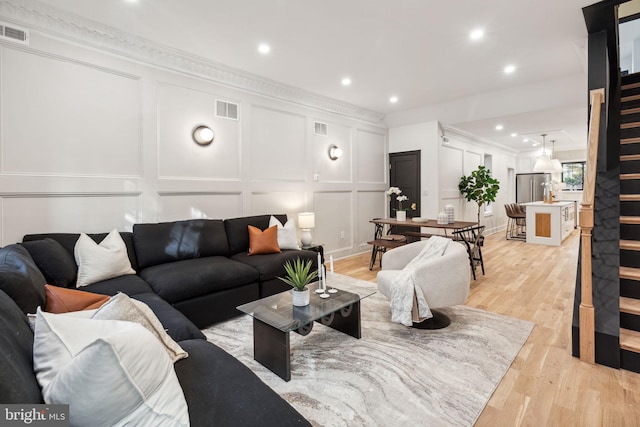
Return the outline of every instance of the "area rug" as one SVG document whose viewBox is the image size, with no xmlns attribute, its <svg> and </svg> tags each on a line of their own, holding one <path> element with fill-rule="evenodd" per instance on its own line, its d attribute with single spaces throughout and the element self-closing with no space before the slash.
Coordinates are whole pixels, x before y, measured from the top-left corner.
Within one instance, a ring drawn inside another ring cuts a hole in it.
<svg viewBox="0 0 640 427">
<path fill-rule="evenodd" d="M 451 326 L 440 330 L 419 330 L 391 323 L 389 302 L 384 295 L 377 293 L 361 301 L 362 338 L 358 340 L 317 323 L 307 337 L 291 332 L 291 382 L 286 382 L 253 359 L 252 319 L 247 315 L 209 327 L 203 331 L 209 340 L 237 358 L 316 426 L 469 426 L 473 425 L 534 327 L 533 323 L 463 306 L 457 306 L 440 310 L 452 318 Z M 336 287 L 356 292 L 360 289 L 375 289 L 375 284 L 336 274 Z"/>
</svg>

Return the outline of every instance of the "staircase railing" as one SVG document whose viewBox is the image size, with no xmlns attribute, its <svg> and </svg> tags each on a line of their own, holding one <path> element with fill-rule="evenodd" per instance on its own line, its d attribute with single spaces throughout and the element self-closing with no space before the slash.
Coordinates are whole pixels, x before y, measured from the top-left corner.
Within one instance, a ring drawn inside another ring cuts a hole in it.
<svg viewBox="0 0 640 427">
<path fill-rule="evenodd" d="M 580 359 L 585 362 L 595 364 L 595 319 L 593 303 L 592 278 L 592 231 L 594 227 L 594 203 L 597 159 L 598 155 L 598 139 L 600 131 L 600 119 L 601 105 L 604 101 L 604 89 L 590 90 L 590 102 L 591 108 L 588 141 L 588 147 L 587 160 L 583 190 L 583 198 L 579 212 L 579 218 L 581 233 L 581 300 L 579 309 L 580 339 Z"/>
</svg>

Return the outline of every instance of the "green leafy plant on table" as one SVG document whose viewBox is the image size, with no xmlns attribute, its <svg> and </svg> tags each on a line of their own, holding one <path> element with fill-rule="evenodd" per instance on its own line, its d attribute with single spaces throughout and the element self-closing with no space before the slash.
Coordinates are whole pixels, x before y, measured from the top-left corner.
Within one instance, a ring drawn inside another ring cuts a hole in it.
<svg viewBox="0 0 640 427">
<path fill-rule="evenodd" d="M 317 270 L 312 270 L 312 260 L 303 261 L 299 258 L 287 261 L 284 266 L 286 274 L 285 277 L 277 277 L 281 280 L 293 287 L 295 291 L 302 291 L 306 289 L 307 285 L 314 281 L 317 276 Z"/>
</svg>

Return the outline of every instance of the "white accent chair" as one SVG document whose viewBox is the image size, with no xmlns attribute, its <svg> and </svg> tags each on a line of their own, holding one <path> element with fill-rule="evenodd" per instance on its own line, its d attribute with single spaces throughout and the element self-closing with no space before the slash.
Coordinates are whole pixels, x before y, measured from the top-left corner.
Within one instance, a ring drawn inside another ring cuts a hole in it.
<svg viewBox="0 0 640 427">
<path fill-rule="evenodd" d="M 450 319 L 443 313 L 433 310 L 442 307 L 464 304 L 468 295 L 470 284 L 470 272 L 468 255 L 465 246 L 459 242 L 451 241 L 442 256 L 428 259 L 418 266 L 415 272 L 428 305 L 435 317 L 413 324 L 414 327 L 424 329 L 439 329 L 450 325 Z M 382 269 L 377 276 L 377 289 L 391 300 L 391 288 L 399 273 L 408 263 L 420 253 L 427 240 L 422 240 L 393 249 L 387 252 L 382 259 Z"/>
</svg>

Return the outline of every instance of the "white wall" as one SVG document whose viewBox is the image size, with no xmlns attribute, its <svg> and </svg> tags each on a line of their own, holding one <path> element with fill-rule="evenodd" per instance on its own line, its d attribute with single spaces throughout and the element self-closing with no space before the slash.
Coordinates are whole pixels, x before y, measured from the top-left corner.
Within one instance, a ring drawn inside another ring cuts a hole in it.
<svg viewBox="0 0 640 427">
<path fill-rule="evenodd" d="M 439 125 L 437 121 L 429 122 L 390 128 L 389 131 L 389 152 L 394 153 L 417 150 L 421 150 L 421 217 L 436 218 L 438 213 L 439 188 L 438 181 L 438 172 L 439 168 L 438 155 Z"/>
<path fill-rule="evenodd" d="M 490 214 L 482 214 L 481 223 L 487 227 L 487 234 L 503 229 L 506 225 L 506 216 L 503 205 L 509 202 L 508 170 L 516 168 L 516 156 L 514 152 L 495 146 L 487 145 L 486 141 L 479 140 L 451 129 L 445 128 L 448 143 L 442 142 L 440 127 L 437 121 L 389 128 L 389 152 L 421 150 L 422 216 L 435 219 L 447 204 L 453 204 L 456 213 L 455 217 L 459 220 L 477 221 L 477 205 L 462 198 L 457 187 L 461 176 L 466 175 L 484 163 L 485 155 L 490 155 L 492 160 L 492 175 L 500 181 L 501 188 Z"/>
<path fill-rule="evenodd" d="M 4 245 L 21 240 L 25 233 L 54 232 L 101 232 L 116 228 L 129 231 L 136 222 L 170 221 L 191 218 L 227 218 L 255 214 L 315 211 L 317 228 L 312 232 L 314 242 L 325 243 L 325 251 L 341 256 L 369 249 L 363 243 L 370 239 L 374 229 L 366 220 L 385 214 L 387 179 L 387 132 L 384 126 L 242 90 L 183 73 L 168 71 L 32 30 L 30 46 L 0 42 L 0 119 L 2 126 L 0 145 L 0 243 Z M 192 129 L 201 123 L 211 127 L 217 136 L 210 146 L 198 146 L 191 138 Z M 239 104 L 239 120 L 216 117 L 215 107 L 217 98 Z M 343 149 L 344 155 L 337 161 L 329 160 L 328 149 L 332 143 Z M 329 136 L 314 135 L 314 121 L 327 122 Z"/>
</svg>

